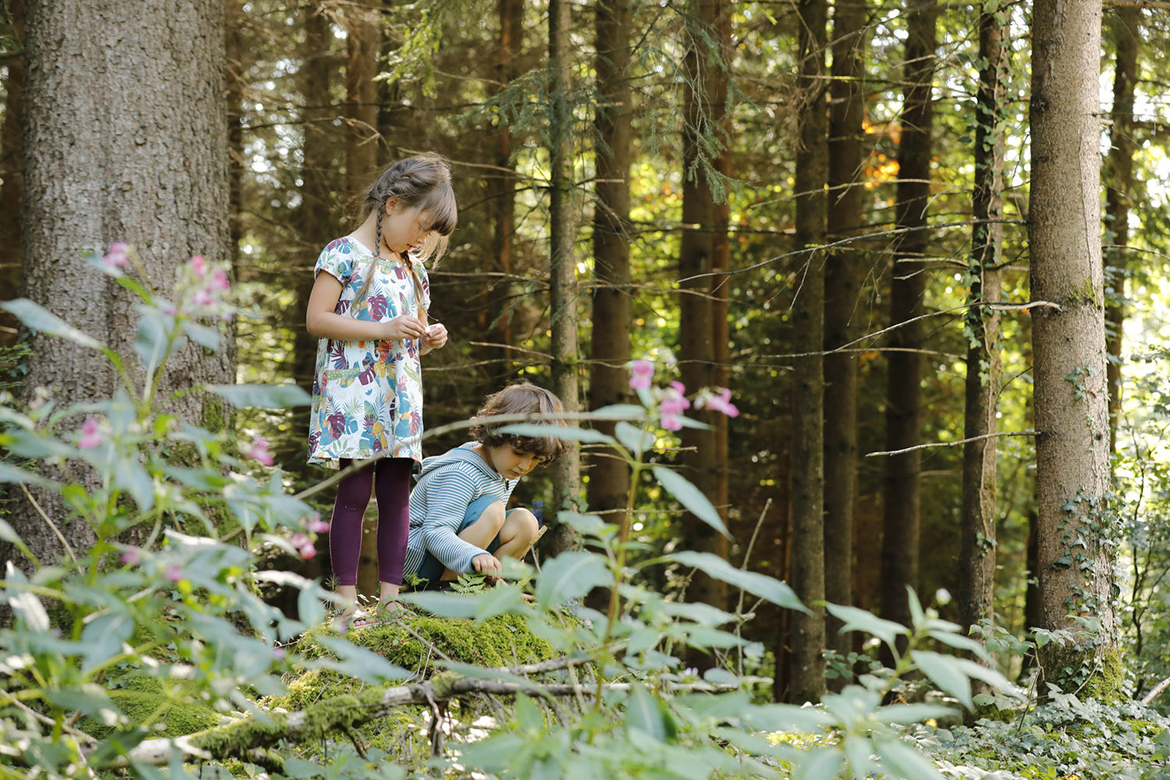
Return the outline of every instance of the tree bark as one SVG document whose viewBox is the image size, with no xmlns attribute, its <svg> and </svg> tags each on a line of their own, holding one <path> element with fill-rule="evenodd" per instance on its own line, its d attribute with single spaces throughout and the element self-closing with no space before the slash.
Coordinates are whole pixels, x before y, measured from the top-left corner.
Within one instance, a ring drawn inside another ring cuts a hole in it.
<svg viewBox="0 0 1170 780">
<path fill-rule="evenodd" d="M 986 305 L 1001 301 L 1002 224 L 988 221 L 1003 218 L 1003 145 L 1005 54 L 1002 42 L 1004 30 L 995 13 L 981 12 L 979 19 L 979 60 L 985 64 L 980 73 L 976 99 L 975 174 L 973 210 L 972 250 L 968 272 L 970 289 L 964 327 L 968 341 L 964 438 L 984 437 L 997 431 L 996 414 L 1000 369 L 998 313 Z M 985 438 L 964 444 L 963 493 L 960 526 L 959 580 L 957 598 L 961 625 L 967 627 L 993 619 L 997 533 L 996 484 L 996 439 Z"/>
<path fill-rule="evenodd" d="M 570 50 L 571 6 L 568 0 L 551 0 L 549 13 L 550 115 L 550 302 L 552 341 L 552 367 L 553 389 L 568 412 L 579 411 L 579 367 L 577 334 L 578 318 L 576 309 L 578 293 L 573 248 L 576 228 L 573 205 L 571 109 L 567 93 L 571 74 Z M 580 453 L 575 443 L 553 465 L 553 512 L 580 511 Z M 550 529 L 544 548 L 554 555 L 576 545 L 576 533 L 568 523 L 556 521 Z"/>
<path fill-rule="evenodd" d="M 629 402 L 628 367 L 630 356 L 630 275 L 629 222 L 630 198 L 629 175 L 632 152 L 631 95 L 629 83 L 631 13 L 628 0 L 600 0 L 596 5 L 596 77 L 598 100 L 595 122 L 597 137 L 597 177 L 593 232 L 594 265 L 597 284 L 593 299 L 590 407 L 594 410 L 612 404 Z M 603 513 L 606 522 L 619 523 L 626 508 L 630 475 L 628 465 L 610 452 L 602 452 L 591 459 L 587 495 L 590 511 Z M 611 435 L 615 424 L 598 422 L 593 426 Z"/>
<path fill-rule="evenodd" d="M 346 100 L 345 115 L 349 131 L 346 143 L 346 187 L 349 197 L 361 192 L 371 184 L 378 169 L 380 138 L 378 128 L 377 83 L 373 79 L 378 73 L 381 37 L 378 8 L 381 0 L 358 0 L 347 7 L 344 22 L 347 35 Z"/>
<path fill-rule="evenodd" d="M 824 457 L 824 375 L 823 358 L 825 285 L 824 254 L 813 249 L 802 258 L 798 290 L 793 307 L 794 351 L 809 356 L 796 359 L 792 411 L 793 429 L 792 515 L 793 589 L 813 614 L 795 613 L 791 616 L 789 700 L 794 703 L 817 702 L 826 689 L 822 653 L 825 646 L 824 609 L 818 605 L 825 597 Z M 827 118 L 824 83 L 827 12 L 826 0 L 801 0 L 798 6 L 802 109 L 800 115 L 801 147 L 797 154 L 795 181 L 796 200 L 795 243 L 798 248 L 815 247 L 825 243 L 827 197 L 824 189 L 828 179 Z"/>
<path fill-rule="evenodd" d="M 1037 452 L 1038 569 L 1043 628 L 1076 630 L 1075 614 L 1099 619 L 1101 631 L 1095 642 L 1060 646 L 1052 642 L 1039 649 L 1047 683 L 1068 685 L 1063 669 L 1080 670 L 1116 651 L 1111 568 L 1115 519 L 1110 508 L 1108 402 L 1100 228 L 1099 94 L 1098 89 L 1101 13 L 1100 0 L 1070 4 L 1057 0 L 1036 0 L 1034 7 L 1030 128 L 1032 137 L 1029 229 L 1032 299 L 1059 304 L 1059 310 L 1048 307 L 1033 309 L 1034 388 Z"/>
<path fill-rule="evenodd" d="M 3 126 L 0 130 L 0 237 L 0 290 L 0 299 L 7 300 L 14 298 L 21 287 L 23 221 L 20 208 L 22 194 L 24 161 L 22 122 L 24 107 L 25 54 L 16 54 L 7 61 Z M 5 4 L 8 18 L 5 33 L 20 46 L 25 42 L 24 0 L 9 0 Z M 6 311 L 0 311 L 0 347 L 15 344 L 20 322 Z"/>
<path fill-rule="evenodd" d="M 862 148 L 864 111 L 864 69 L 866 0 L 837 0 L 834 5 L 832 74 L 828 140 L 828 175 L 827 234 L 832 242 L 858 234 L 863 225 Z M 824 417 L 824 500 L 825 598 L 832 603 L 852 605 L 854 510 L 857 480 L 858 428 L 858 364 L 856 353 L 843 352 L 824 355 L 824 408 L 830 412 Z M 847 247 L 831 254 L 826 260 L 825 279 L 824 346 L 827 352 L 849 343 L 859 335 L 857 306 L 865 272 L 862 256 L 857 248 Z M 826 615 L 826 636 L 829 644 L 838 654 L 849 655 L 854 637 L 840 633 L 842 622 Z M 829 682 L 836 690 L 847 681 L 843 677 Z"/>
<path fill-rule="evenodd" d="M 716 201 L 724 199 L 722 181 L 713 178 L 703 164 L 714 167 L 711 160 L 703 156 L 701 136 L 719 135 L 726 109 L 728 53 L 730 33 L 730 6 L 714 0 L 691 0 L 688 6 L 685 66 L 683 146 L 683 227 L 679 263 L 680 315 L 679 356 L 681 380 L 690 393 L 714 384 L 714 318 L 712 273 L 714 269 L 716 246 L 714 238 L 718 216 Z M 707 497 L 714 497 L 717 481 L 710 462 L 717 441 L 713 429 L 684 428 L 682 432 L 682 473 Z M 688 512 L 681 519 L 681 536 L 684 548 L 713 553 L 725 559 L 730 555 L 727 539 Z M 688 598 L 725 608 L 727 599 L 726 585 L 697 571 L 688 589 Z M 705 411 L 694 415 L 704 422 L 714 423 L 714 415 Z M 718 143 L 725 146 L 726 138 L 716 138 Z"/>
<path fill-rule="evenodd" d="M 905 85 L 901 138 L 898 151 L 899 179 L 897 186 L 896 220 L 898 227 L 907 230 L 896 244 L 891 287 L 891 325 L 908 322 L 892 332 L 888 365 L 886 421 L 886 450 L 899 450 L 919 444 L 920 435 L 919 409 L 921 361 L 919 353 L 924 339 L 921 321 L 911 322 L 924 313 L 925 267 L 921 261 L 930 242 L 926 228 L 930 191 L 929 183 L 932 148 L 932 81 L 935 64 L 937 3 L 913 1 L 906 10 L 908 33 L 905 49 L 904 79 Z M 909 625 L 911 617 L 905 588 L 917 588 L 919 568 L 919 453 L 915 451 L 886 458 L 882 553 L 881 616 Z"/>
<path fill-rule="evenodd" d="M 196 0 L 175 6 L 129 4 L 107 0 L 64 2 L 28 1 L 24 218 L 24 294 L 125 355 L 130 371 L 141 372 L 133 351 L 137 319 L 130 294 L 82 261 L 83 252 L 103 252 L 112 241 L 125 241 L 137 248 L 154 289 L 170 290 L 178 268 L 198 253 L 217 263 L 230 260 L 227 113 L 224 83 L 225 29 L 223 0 Z M 38 386 L 55 387 L 63 402 L 85 402 L 110 397 L 116 384 L 112 368 L 69 342 L 38 335 L 31 339 L 34 357 L 23 391 L 31 395 Z M 158 398 L 203 383 L 233 382 L 231 348 L 212 354 L 190 344 L 170 361 Z M 36 514 L 23 506 L 12 518 L 18 532 L 42 560 L 53 560 L 61 548 Z M 204 412 L 222 420 L 220 403 L 193 393 L 168 405 L 168 411 L 193 424 L 208 424 Z M 65 534 L 82 548 L 93 535 L 86 524 L 75 524 Z M 47 509 L 60 520 L 67 512 L 58 504 Z"/>
<path fill-rule="evenodd" d="M 1121 378 L 1123 327 L 1126 311 L 1124 303 L 1128 269 L 1129 210 L 1133 199 L 1134 181 L 1133 158 L 1136 147 L 1134 136 L 1134 98 L 1140 37 L 1141 10 L 1135 8 L 1116 8 L 1111 30 L 1116 52 L 1110 137 L 1110 149 L 1106 159 L 1106 246 L 1104 250 L 1106 301 L 1107 376 L 1109 395 L 1110 451 L 1116 451 L 1117 429 L 1122 397 Z"/>
</svg>

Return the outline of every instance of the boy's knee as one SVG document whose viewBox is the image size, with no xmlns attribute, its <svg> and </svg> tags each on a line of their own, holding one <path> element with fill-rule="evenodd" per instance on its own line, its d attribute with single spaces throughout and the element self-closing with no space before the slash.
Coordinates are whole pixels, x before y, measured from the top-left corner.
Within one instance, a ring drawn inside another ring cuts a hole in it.
<svg viewBox="0 0 1170 780">
<path fill-rule="evenodd" d="M 539 538 L 540 524 L 532 512 L 524 508 L 517 508 L 508 514 L 507 520 L 509 524 L 514 524 L 515 530 L 515 538 L 521 539 L 527 544 L 531 545 Z"/>
<path fill-rule="evenodd" d="M 506 518 L 506 513 L 504 504 L 500 501 L 493 501 L 485 507 L 474 524 L 484 523 L 493 528 L 496 533 L 502 528 Z"/>
</svg>

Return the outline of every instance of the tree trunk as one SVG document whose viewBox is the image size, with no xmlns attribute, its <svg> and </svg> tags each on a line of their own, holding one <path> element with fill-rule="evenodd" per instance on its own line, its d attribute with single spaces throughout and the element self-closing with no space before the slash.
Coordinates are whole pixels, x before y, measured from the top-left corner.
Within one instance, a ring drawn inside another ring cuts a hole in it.
<svg viewBox="0 0 1170 780">
<path fill-rule="evenodd" d="M 378 73 L 381 37 L 379 19 L 379 0 L 358 0 L 347 7 L 344 22 L 347 35 L 346 100 L 345 114 L 349 131 L 346 144 L 346 181 L 347 197 L 361 192 L 371 184 L 378 169 L 380 138 L 378 131 L 377 83 L 373 79 Z"/>
<path fill-rule="evenodd" d="M 569 0 L 551 0 L 549 13 L 550 113 L 550 302 L 552 341 L 552 368 L 553 388 L 568 413 L 579 410 L 579 370 L 577 332 L 578 318 L 576 310 L 578 293 L 573 250 L 575 231 L 571 152 L 571 110 L 567 94 L 571 73 L 570 50 L 571 8 Z M 580 511 L 580 456 L 578 447 L 574 444 L 553 466 L 553 512 Z M 576 533 L 568 523 L 555 521 L 544 547 L 554 555 L 576 545 Z"/>
<path fill-rule="evenodd" d="M 226 0 L 225 5 L 227 33 L 226 44 L 226 55 L 227 105 L 229 163 L 229 239 L 232 264 L 235 269 L 239 256 L 239 246 L 242 235 L 242 187 L 244 166 L 243 129 L 243 93 L 246 82 L 244 76 L 246 71 L 244 60 L 247 49 L 243 25 L 245 14 L 242 0 Z"/>
<path fill-rule="evenodd" d="M 715 134 L 722 125 L 726 108 L 727 83 L 725 70 L 717 62 L 727 63 L 730 33 L 730 7 L 725 3 L 708 0 L 691 0 L 688 6 L 685 66 L 686 75 L 683 137 L 683 224 L 679 263 L 680 315 L 679 356 L 681 379 L 690 393 L 714 384 L 714 319 L 712 272 L 714 268 L 716 247 L 714 238 L 718 216 L 715 200 L 723 200 L 723 182 L 713 179 L 703 164 L 701 136 Z M 684 428 L 682 432 L 682 472 L 708 499 L 715 496 L 716 480 L 710 457 L 715 450 L 716 437 L 713 429 Z M 728 540 L 688 512 L 681 519 L 682 546 L 728 558 Z M 688 589 L 687 598 L 725 608 L 727 599 L 726 585 L 697 571 Z M 713 414 L 704 411 L 696 415 L 703 422 L 714 423 Z M 717 138 L 722 145 L 727 139 Z"/>
<path fill-rule="evenodd" d="M 217 263 L 230 260 L 227 113 L 224 84 L 225 36 L 223 0 L 198 0 L 174 6 L 128 4 L 111 0 L 68 2 L 27 2 L 26 167 L 24 202 L 24 294 L 98 338 L 125 357 L 131 372 L 141 372 L 133 351 L 137 320 L 131 295 L 81 260 L 84 252 L 102 252 L 113 241 L 126 241 L 138 249 L 154 289 L 170 290 L 178 268 L 198 253 Z M 114 370 L 70 342 L 38 335 L 31 339 L 34 357 L 24 388 L 29 395 L 39 386 L 55 387 L 62 402 L 83 402 L 109 397 L 115 389 Z M 191 344 L 172 359 L 158 397 L 203 383 L 233 382 L 231 348 L 212 355 Z M 36 555 L 51 561 L 61 548 L 35 513 L 22 506 L 13 517 L 13 524 Z M 205 413 L 221 420 L 222 405 L 193 393 L 168 405 L 168 411 L 193 424 L 208 424 Z M 85 523 L 74 523 L 65 534 L 82 548 L 93 534 Z M 48 509 L 60 519 L 67 513 L 59 504 Z"/>
<path fill-rule="evenodd" d="M 593 248 L 596 280 L 592 316 L 592 363 L 590 387 L 590 408 L 595 409 L 629 400 L 627 364 L 630 358 L 630 294 L 629 212 L 630 206 L 629 172 L 632 152 L 631 101 L 629 78 L 631 13 L 628 0 L 601 0 L 596 5 L 596 64 L 598 103 L 595 122 L 597 134 L 597 177 L 593 232 Z M 628 466 L 611 452 L 603 452 L 591 460 L 587 494 L 590 511 L 604 513 L 606 522 L 619 523 L 626 507 L 630 473 Z M 615 424 L 598 422 L 593 426 L 612 435 Z"/>
<path fill-rule="evenodd" d="M 1121 405 L 1121 354 L 1125 311 L 1124 300 L 1128 270 L 1128 222 L 1134 187 L 1133 158 L 1136 147 L 1134 136 L 1134 92 L 1136 80 L 1141 12 L 1136 8 L 1115 8 L 1112 29 L 1116 55 L 1110 137 L 1111 147 L 1106 159 L 1106 247 L 1104 251 L 1106 300 L 1107 375 L 1109 392 L 1110 451 L 1115 451 L 1118 421 Z"/>
<path fill-rule="evenodd" d="M 920 444 L 919 400 L 923 327 L 921 321 L 910 322 L 924 313 L 925 267 L 921 261 L 930 242 L 926 228 L 930 191 L 929 183 L 932 148 L 932 78 L 935 64 L 937 1 L 911 2 L 906 12 L 908 33 L 905 49 L 904 79 L 905 85 L 901 138 L 898 151 L 899 179 L 897 186 L 896 223 L 906 231 L 897 242 L 891 284 L 891 324 L 908 323 L 893 331 L 889 344 L 886 421 L 886 450 L 899 450 Z M 907 624 L 911 621 L 905 588 L 917 586 L 919 563 L 919 455 L 917 451 L 887 457 L 883 524 L 881 613 L 884 618 Z"/>
<path fill-rule="evenodd" d="M 1001 300 L 1002 223 L 987 221 L 1001 219 L 1004 159 L 1002 123 L 1005 115 L 1003 82 L 1007 65 L 1002 41 L 1004 31 L 995 13 L 982 12 L 979 19 L 979 60 L 986 64 L 980 71 L 976 102 L 975 175 L 973 210 L 972 250 L 968 274 L 970 289 L 964 325 L 968 342 L 964 438 L 985 437 L 996 432 L 996 406 L 1000 369 L 998 314 L 988 306 Z M 968 627 L 992 618 L 995 583 L 997 520 L 996 497 L 996 439 L 984 438 L 964 444 L 963 489 L 960 529 L 959 583 L 957 597 L 961 626 Z"/>
<path fill-rule="evenodd" d="M 1076 678 L 1083 666 L 1116 653 L 1111 567 L 1116 531 L 1109 493 L 1109 448 L 1102 266 L 1100 252 L 1099 72 L 1101 9 L 1099 0 L 1071 4 L 1056 0 L 1038 0 L 1034 3 L 1031 114 L 1030 123 L 1032 140 L 1029 229 L 1032 298 L 1058 305 L 1033 309 L 1034 396 L 1037 443 L 1038 568 L 1043 628 L 1076 630 L 1072 615 L 1092 616 L 1100 621 L 1101 631 L 1095 642 L 1060 646 L 1051 642 L 1040 649 L 1046 682 L 1068 686 L 1066 667 Z"/>
<path fill-rule="evenodd" d="M 833 56 L 828 143 L 828 178 L 827 231 L 830 242 L 857 235 L 863 225 L 862 149 L 864 110 L 864 68 L 866 0 L 839 0 L 834 4 Z M 852 605 L 854 510 L 857 480 L 858 426 L 858 364 L 856 353 L 840 352 L 824 355 L 824 408 L 831 411 L 824 418 L 824 506 L 825 598 L 832 603 Z M 824 347 L 829 351 L 850 343 L 859 335 L 857 306 L 865 270 L 859 249 L 849 245 L 826 258 L 825 282 Z M 840 633 L 842 622 L 827 616 L 826 639 L 836 652 L 847 656 L 852 648 L 853 636 Z M 829 681 L 837 691 L 847 681 L 843 677 Z"/>
<path fill-rule="evenodd" d="M 501 119 L 497 128 L 496 170 L 489 175 L 489 191 L 494 217 L 493 250 L 497 270 L 506 276 L 496 287 L 496 297 L 504 302 L 501 311 L 510 302 L 513 291 L 509 278 L 514 268 L 514 236 L 516 224 L 516 209 L 515 198 L 517 182 L 512 154 L 512 135 L 509 123 Z M 520 0 L 499 0 L 498 7 L 500 30 L 500 47 L 497 68 L 497 79 L 501 92 L 519 75 L 517 61 L 522 51 L 523 39 L 524 3 Z M 513 376 L 511 345 L 511 328 L 512 312 L 508 312 L 499 316 L 494 339 L 505 347 L 501 353 L 504 361 L 498 374 L 506 377 Z"/>
<path fill-rule="evenodd" d="M 794 351 L 809 356 L 796 359 L 793 392 L 792 585 L 802 602 L 809 606 L 813 614 L 795 613 L 791 616 L 789 699 L 792 703 L 817 702 L 825 690 L 823 651 L 825 644 L 824 608 L 817 606 L 825 597 L 824 477 L 823 462 L 824 387 L 823 358 L 825 285 L 823 253 L 813 250 L 804 255 L 793 313 Z M 798 248 L 823 245 L 826 227 L 827 129 L 824 77 L 827 12 L 826 0 L 803 0 L 798 4 L 801 75 L 800 86 L 803 105 L 800 114 L 801 147 L 797 154 L 795 181 L 796 200 L 795 243 Z"/>
<path fill-rule="evenodd" d="M 3 125 L 0 130 L 0 247 L 0 300 L 13 299 L 21 286 L 23 221 L 20 208 L 22 194 L 24 161 L 22 122 L 24 96 L 25 54 L 16 54 L 7 61 L 7 77 L 4 84 L 6 93 Z M 10 0 L 5 4 L 7 13 L 5 34 L 20 46 L 25 43 L 24 0 Z M 6 311 L 0 311 L 0 346 L 12 345 L 17 339 L 19 321 Z"/>
</svg>

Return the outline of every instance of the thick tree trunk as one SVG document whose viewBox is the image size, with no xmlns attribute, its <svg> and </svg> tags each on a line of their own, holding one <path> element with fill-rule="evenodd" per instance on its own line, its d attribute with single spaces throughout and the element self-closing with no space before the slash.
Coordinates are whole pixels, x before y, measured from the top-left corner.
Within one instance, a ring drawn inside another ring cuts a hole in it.
<svg viewBox="0 0 1170 780">
<path fill-rule="evenodd" d="M 593 232 L 593 251 L 597 286 L 593 297 L 592 326 L 592 363 L 590 387 L 590 408 L 595 409 L 629 400 L 627 364 L 630 358 L 630 330 L 629 173 L 632 152 L 631 95 L 629 80 L 631 14 L 628 0 L 601 0 L 596 5 L 596 63 L 598 102 L 595 123 L 597 134 L 597 177 Z M 590 511 L 604 513 L 606 522 L 618 523 L 626 507 L 629 484 L 629 467 L 610 452 L 603 452 L 591 459 L 587 494 Z M 593 426 L 612 435 L 614 424 L 598 422 Z"/>
<path fill-rule="evenodd" d="M 976 101 L 975 178 L 973 209 L 972 251 L 968 273 L 970 288 L 964 326 L 968 342 L 964 438 L 985 437 L 996 432 L 996 406 L 1000 369 L 998 314 L 986 305 L 1001 300 L 1001 276 L 1002 224 L 986 220 L 1001 220 L 1004 159 L 1002 121 L 1006 61 L 1002 41 L 1004 31 L 995 13 L 980 14 L 979 58 L 985 65 L 980 72 Z M 995 583 L 997 521 L 996 498 L 996 439 L 984 438 L 964 444 L 963 491 L 960 530 L 959 584 L 957 598 L 961 625 L 968 627 L 992 618 Z"/>
<path fill-rule="evenodd" d="M 828 142 L 828 179 L 827 232 L 830 242 L 857 235 L 863 225 L 862 149 L 864 110 L 864 68 L 866 0 L 839 0 L 834 4 L 833 57 Z M 856 353 L 841 352 L 824 355 L 824 408 L 829 411 L 824 420 L 824 496 L 825 598 L 832 603 L 852 605 L 854 510 L 857 480 L 858 426 L 858 364 Z M 825 283 L 824 345 L 827 352 L 852 342 L 859 335 L 857 306 L 865 270 L 859 249 L 850 245 L 826 258 Z M 827 616 L 826 637 L 829 645 L 843 656 L 852 649 L 852 635 L 839 633 L 843 623 Z M 829 682 L 837 689 L 847 681 L 843 677 Z"/>
<path fill-rule="evenodd" d="M 700 136 L 722 126 L 726 107 L 727 83 L 725 70 L 716 62 L 726 63 L 730 29 L 730 9 L 727 4 L 710 0 L 691 0 L 689 6 L 685 64 L 686 75 L 683 136 L 683 224 L 679 263 L 680 313 L 679 356 L 681 380 L 689 393 L 714 384 L 714 319 L 712 272 L 714 268 L 716 247 L 714 239 L 718 217 L 716 193 L 722 201 L 722 182 L 713 181 L 700 163 L 701 147 Z M 709 453 L 715 452 L 716 437 L 713 429 L 682 429 L 682 472 L 709 499 L 715 496 L 716 480 Z M 689 512 L 680 520 L 683 547 L 729 557 L 727 540 Z M 726 607 L 727 591 L 725 584 L 696 571 L 687 593 L 690 600 L 706 602 L 721 608 Z M 708 423 L 714 423 L 713 415 L 705 411 L 695 416 Z"/>
<path fill-rule="evenodd" d="M 381 38 L 379 8 L 380 0 L 359 0 L 346 7 L 344 22 L 347 35 L 346 98 L 346 117 L 349 132 L 346 143 L 346 180 L 347 196 L 352 196 L 362 191 L 371 184 L 378 168 L 380 140 L 378 129 L 377 83 L 373 79 L 378 73 Z"/>
<path fill-rule="evenodd" d="M 1095 643 L 1059 646 L 1051 642 L 1040 649 L 1046 683 L 1070 684 L 1061 670 L 1071 668 L 1075 677 L 1082 667 L 1116 652 L 1111 569 L 1116 520 L 1110 508 L 1108 402 L 1100 231 L 1099 95 L 1098 90 L 1101 13 L 1100 0 L 1071 4 L 1058 0 L 1038 0 L 1034 3 L 1031 115 L 1032 142 L 1029 227 L 1032 298 L 1059 306 L 1033 309 L 1034 390 L 1037 449 L 1038 567 L 1042 628 L 1076 630 L 1072 614 L 1098 618 L 1102 630 Z"/>
<path fill-rule="evenodd" d="M 571 5 L 568 0 L 551 0 L 549 13 L 550 115 L 550 302 L 552 341 L 552 367 L 553 389 L 568 412 L 579 410 L 577 284 L 573 248 L 576 227 L 574 218 L 572 173 L 571 112 L 567 93 L 571 74 L 570 56 Z M 576 444 L 553 464 L 553 512 L 580 511 L 580 454 Z M 554 555 L 576 545 L 575 533 L 569 523 L 555 522 L 544 548 Z"/>
<path fill-rule="evenodd" d="M 22 194 L 24 162 L 22 123 L 24 97 L 25 59 L 24 54 L 16 54 L 7 61 L 3 126 L 0 131 L 0 246 L 0 300 L 10 300 L 16 296 L 21 286 L 23 221 L 20 208 Z M 25 42 L 24 0 L 10 0 L 5 3 L 7 15 L 4 33 L 21 46 Z M 10 345 L 15 343 L 18 333 L 19 322 L 6 311 L 0 311 L 0 345 Z"/>
<path fill-rule="evenodd" d="M 227 113 L 224 84 L 225 36 L 224 0 L 198 0 L 174 6 L 128 4 L 111 0 L 64 2 L 28 1 L 24 216 L 24 294 L 101 340 L 124 356 L 131 370 L 140 370 L 133 349 L 137 320 L 130 294 L 83 262 L 82 253 L 103 251 L 112 241 L 125 241 L 138 248 L 153 288 L 170 290 L 178 268 L 196 253 L 218 263 L 230 260 Z M 62 402 L 78 402 L 108 397 L 116 387 L 112 369 L 72 343 L 39 335 L 32 338 L 34 358 L 24 389 L 31 394 L 38 386 L 55 387 Z M 233 382 L 230 348 L 214 355 L 190 345 L 172 359 L 158 397 L 205 382 Z M 13 525 L 41 560 L 52 560 L 61 548 L 34 513 L 25 508 L 13 517 Z M 192 394 L 170 404 L 169 411 L 194 424 L 205 424 L 203 396 Z M 65 533 L 81 548 L 91 536 L 85 524 L 75 524 Z M 60 519 L 65 509 L 55 505 L 49 509 Z"/>
<path fill-rule="evenodd" d="M 799 288 L 793 308 L 794 352 L 810 356 L 796 359 L 793 386 L 793 477 L 792 481 L 793 557 L 792 586 L 802 601 L 812 609 L 812 614 L 794 613 L 791 617 L 789 700 L 795 703 L 817 702 L 826 689 L 822 653 L 825 646 L 824 610 L 817 605 L 825 596 L 824 477 L 823 462 L 824 386 L 823 359 L 825 282 L 823 253 L 813 250 L 802 258 Z M 796 247 L 813 247 L 823 244 L 826 230 L 827 126 L 824 77 L 827 13 L 826 0 L 801 0 L 798 6 L 801 74 L 800 87 L 804 105 L 800 114 L 801 149 L 797 152 L 795 183 L 796 198 L 795 239 Z"/>
<path fill-rule="evenodd" d="M 1109 394 L 1110 450 L 1115 451 L 1118 421 L 1121 405 L 1121 354 L 1123 338 L 1122 329 L 1126 312 L 1124 300 L 1128 270 L 1128 220 L 1134 185 L 1133 158 L 1136 147 L 1134 136 L 1134 95 L 1140 39 L 1138 30 L 1142 14 L 1138 8 L 1116 8 L 1112 28 L 1116 55 L 1110 137 L 1111 147 L 1106 159 L 1106 247 L 1104 251 L 1106 300 L 1107 375 Z"/>
<path fill-rule="evenodd" d="M 924 314 L 925 268 L 921 261 L 930 242 L 926 228 L 930 191 L 929 183 L 932 148 L 932 81 L 935 64 L 937 1 L 913 2 L 906 11 L 908 34 L 905 49 L 904 79 L 905 85 L 901 138 L 898 151 L 899 179 L 897 186 L 896 223 L 905 231 L 895 248 L 890 301 L 891 324 L 908 323 L 894 330 L 889 345 L 886 421 L 886 450 L 899 450 L 920 444 L 919 406 L 921 365 L 920 353 L 924 330 L 921 321 L 912 321 Z M 881 615 L 908 625 L 910 618 L 906 587 L 917 587 L 919 563 L 919 455 L 917 451 L 887 457 L 883 525 Z"/>
</svg>

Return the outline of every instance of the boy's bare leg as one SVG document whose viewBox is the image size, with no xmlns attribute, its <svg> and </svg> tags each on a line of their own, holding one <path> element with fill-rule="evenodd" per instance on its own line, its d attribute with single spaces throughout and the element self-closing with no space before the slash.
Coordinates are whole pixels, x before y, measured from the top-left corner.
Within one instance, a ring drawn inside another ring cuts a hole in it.
<svg viewBox="0 0 1170 780">
<path fill-rule="evenodd" d="M 519 560 L 523 559 L 538 539 L 542 536 L 545 529 L 541 527 L 534 515 L 528 509 L 518 508 L 507 515 L 506 519 L 499 532 L 500 545 L 494 554 L 497 558 L 510 557 Z"/>
</svg>

